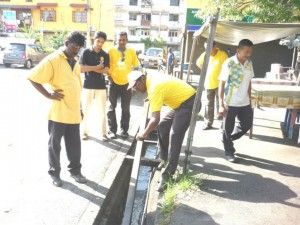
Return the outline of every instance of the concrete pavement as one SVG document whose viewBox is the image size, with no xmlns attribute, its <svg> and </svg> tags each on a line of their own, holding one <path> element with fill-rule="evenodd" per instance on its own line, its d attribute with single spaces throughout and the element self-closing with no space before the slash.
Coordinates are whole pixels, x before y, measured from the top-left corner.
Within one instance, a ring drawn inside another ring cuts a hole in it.
<svg viewBox="0 0 300 225">
<path fill-rule="evenodd" d="M 235 141 L 236 155 L 238 159 L 238 163 L 230 163 L 225 160 L 223 147 L 221 141 L 221 134 L 217 128 L 205 131 L 201 130 L 202 121 L 197 122 L 194 138 L 190 168 L 192 172 L 201 176 L 205 183 L 200 187 L 177 195 L 176 201 L 177 207 L 171 215 L 171 225 L 214 225 L 218 224 L 223 225 L 275 225 L 279 224 L 296 225 L 300 223 L 300 151 L 295 139 L 291 141 L 283 137 L 280 125 L 284 118 L 285 109 L 260 108 L 255 110 L 253 140 L 246 135 L 239 140 Z M 156 219 L 156 224 L 161 224 L 161 215 Z M 213 127 L 219 127 L 219 123 L 215 122 Z M 181 166 L 184 155 L 181 153 Z"/>
<path fill-rule="evenodd" d="M 87 184 L 76 183 L 67 170 L 68 163 L 63 141 L 61 153 L 61 177 L 64 183 L 61 188 L 55 187 L 47 173 L 48 169 L 47 148 L 48 139 L 47 126 L 47 118 L 50 102 L 36 91 L 26 79 L 30 71 L 16 68 L 12 69 L 0 68 L 2 77 L 0 88 L 2 106 L 0 120 L 1 127 L 0 146 L 0 174 L 1 179 L 0 192 L 0 225 L 7 225 L 87 225 L 93 223 L 112 184 L 128 150 L 139 124 L 139 120 L 143 115 L 143 96 L 134 94 L 131 108 L 132 118 L 129 133 L 131 137 L 125 140 L 119 138 L 105 143 L 100 141 L 100 127 L 97 122 L 96 107 L 94 103 L 91 112 L 91 138 L 87 141 L 82 141 L 82 172 L 89 180 Z M 120 104 L 118 104 L 117 115 L 120 119 Z"/>
</svg>

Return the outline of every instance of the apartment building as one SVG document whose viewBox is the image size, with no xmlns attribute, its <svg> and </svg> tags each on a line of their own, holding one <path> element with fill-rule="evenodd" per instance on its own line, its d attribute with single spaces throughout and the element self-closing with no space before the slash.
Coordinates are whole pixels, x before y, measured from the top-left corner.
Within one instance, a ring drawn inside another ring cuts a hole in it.
<svg viewBox="0 0 300 225">
<path fill-rule="evenodd" d="M 129 42 L 140 42 L 141 39 L 149 37 L 153 39 L 160 37 L 166 41 L 166 45 L 170 46 L 174 46 L 175 50 L 179 48 L 185 23 L 186 5 L 186 0 L 115 0 L 115 38 L 118 33 L 125 30 L 128 34 Z"/>
<path fill-rule="evenodd" d="M 61 30 L 66 29 L 70 31 L 73 30 L 78 30 L 86 33 L 88 29 L 92 37 L 96 30 L 101 30 L 107 33 L 109 41 L 113 42 L 114 34 L 114 1 L 106 0 L 61 0 L 0 0 L 0 17 L 3 21 L 5 12 L 10 11 L 14 12 L 16 17 L 15 19 L 21 28 L 25 23 L 28 26 L 33 26 L 34 29 L 42 31 L 46 34 L 51 33 L 55 30 Z M 90 3 L 90 7 L 88 7 L 88 3 Z"/>
</svg>

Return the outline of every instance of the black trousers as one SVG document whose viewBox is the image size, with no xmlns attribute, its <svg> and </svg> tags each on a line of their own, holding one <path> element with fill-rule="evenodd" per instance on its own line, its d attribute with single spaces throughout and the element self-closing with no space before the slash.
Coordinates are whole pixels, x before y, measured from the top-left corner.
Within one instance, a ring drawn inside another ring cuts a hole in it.
<svg viewBox="0 0 300 225">
<path fill-rule="evenodd" d="M 223 143 L 226 155 L 230 155 L 234 153 L 234 147 L 233 141 L 238 139 L 242 137 L 252 126 L 253 120 L 253 111 L 250 104 L 246 106 L 240 107 L 235 107 L 229 106 L 227 110 L 227 114 L 223 121 Z M 236 116 L 239 120 L 239 124 L 235 127 L 235 120 Z"/>
<path fill-rule="evenodd" d="M 48 173 L 53 176 L 59 177 L 61 169 L 60 162 L 61 140 L 63 136 L 64 138 L 67 156 L 69 163 L 68 168 L 70 173 L 75 175 L 81 173 L 81 162 L 80 164 L 81 156 L 81 144 L 80 135 L 79 124 L 67 124 L 55 122 L 50 120 L 48 123 L 48 131 L 50 135 L 48 145 L 48 155 L 49 163 L 50 167 Z"/>
<path fill-rule="evenodd" d="M 119 95 L 121 98 L 121 108 L 122 110 L 120 127 L 123 132 L 127 132 L 129 128 L 130 114 L 130 103 L 132 94 L 132 90 L 127 90 L 128 84 L 124 85 L 118 85 L 113 82 L 111 82 L 109 86 L 109 104 L 107 116 L 109 129 L 111 132 L 116 133 L 118 127 L 116 118 L 116 114 L 115 110 L 117 106 L 117 102 Z"/>
<path fill-rule="evenodd" d="M 186 132 L 190 124 L 195 95 L 194 95 L 183 103 L 178 109 L 169 111 L 164 118 L 162 118 L 157 128 L 158 132 L 159 143 L 160 153 L 160 158 L 163 160 L 168 160 L 168 164 L 162 174 L 174 174 L 176 170 L 178 163 L 182 145 L 184 138 Z"/>
</svg>

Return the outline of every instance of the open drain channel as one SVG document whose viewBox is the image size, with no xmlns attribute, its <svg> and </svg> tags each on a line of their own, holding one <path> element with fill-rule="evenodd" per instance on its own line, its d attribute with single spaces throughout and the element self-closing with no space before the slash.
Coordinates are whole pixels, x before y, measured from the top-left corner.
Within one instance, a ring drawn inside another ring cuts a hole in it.
<svg viewBox="0 0 300 225">
<path fill-rule="evenodd" d="M 129 154 L 121 167 L 113 184 L 110 189 L 97 217 L 93 225 L 145 225 L 147 212 L 147 205 L 150 182 L 157 166 L 159 164 L 159 160 L 155 159 L 157 155 L 157 133 L 155 130 L 145 142 L 134 140 L 129 151 Z M 139 128 L 142 129 L 147 125 L 147 117 L 146 115 Z"/>
</svg>

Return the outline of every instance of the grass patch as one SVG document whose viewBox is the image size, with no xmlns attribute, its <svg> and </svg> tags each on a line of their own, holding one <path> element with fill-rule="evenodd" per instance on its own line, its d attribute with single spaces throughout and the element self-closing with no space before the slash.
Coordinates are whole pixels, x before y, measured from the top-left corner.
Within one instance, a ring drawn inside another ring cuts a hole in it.
<svg viewBox="0 0 300 225">
<path fill-rule="evenodd" d="M 200 187 L 203 183 L 202 179 L 198 176 L 191 173 L 186 173 L 188 174 L 180 174 L 173 180 L 169 179 L 166 183 L 167 187 L 165 191 L 163 196 L 163 200 L 161 205 L 161 209 L 163 216 L 162 222 L 161 220 L 159 224 L 160 225 L 168 225 L 171 221 L 171 214 L 174 210 L 176 207 L 176 198 L 177 194 L 188 190 L 196 187 Z"/>
</svg>

